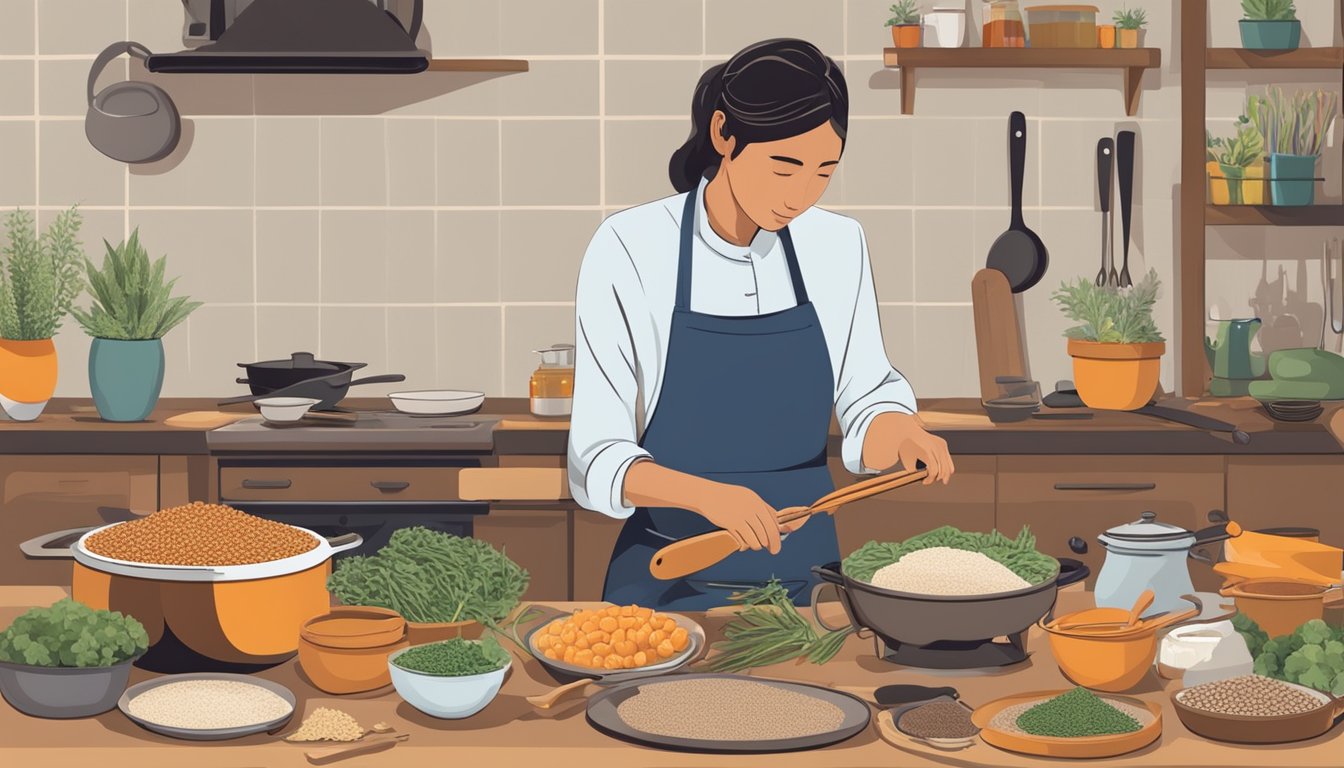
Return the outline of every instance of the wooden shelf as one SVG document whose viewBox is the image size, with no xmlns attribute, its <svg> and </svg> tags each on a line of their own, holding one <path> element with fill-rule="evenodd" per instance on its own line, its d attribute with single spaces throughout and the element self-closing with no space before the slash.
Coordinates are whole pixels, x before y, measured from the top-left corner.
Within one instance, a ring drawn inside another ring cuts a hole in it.
<svg viewBox="0 0 1344 768">
<path fill-rule="evenodd" d="M 1123 95 L 1127 115 L 1135 115 L 1138 108 L 1140 83 L 1145 70 L 1160 67 L 1162 50 L 1154 48 L 1126 49 L 1014 48 L 971 48 L 884 48 L 885 67 L 901 68 L 901 88 L 902 114 L 913 114 L 915 93 L 914 72 L 920 68 L 927 68 L 1116 69 L 1124 70 Z"/>
<path fill-rule="evenodd" d="M 1245 69 L 1309 69 L 1344 70 L 1344 47 L 1313 47 L 1284 51 L 1253 50 L 1233 48 L 1210 48 L 1205 51 L 1205 67 L 1212 70 Z"/>
<path fill-rule="evenodd" d="M 1313 226 L 1344 226 L 1344 205 L 1322 205 L 1278 207 L 1270 206 L 1218 206 L 1210 205 L 1205 208 L 1205 224 L 1210 225 L 1228 225 Z"/>
<path fill-rule="evenodd" d="M 434 72 L 525 72 L 529 70 L 529 64 L 528 60 L 512 59 L 431 59 L 427 71 Z"/>
</svg>

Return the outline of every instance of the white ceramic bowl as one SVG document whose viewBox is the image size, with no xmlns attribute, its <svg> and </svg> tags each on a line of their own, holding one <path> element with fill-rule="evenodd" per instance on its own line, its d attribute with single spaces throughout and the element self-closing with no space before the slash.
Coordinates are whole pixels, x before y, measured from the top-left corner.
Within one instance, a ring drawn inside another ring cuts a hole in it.
<svg viewBox="0 0 1344 768">
<path fill-rule="evenodd" d="M 485 397 L 484 393 L 473 391 L 443 390 L 422 390 L 392 393 L 388 395 L 396 409 L 404 413 L 420 415 L 449 415 L 469 413 L 477 409 L 483 404 Z"/>
<path fill-rule="evenodd" d="M 295 397 L 269 397 L 255 401 L 264 419 L 276 422 L 295 422 L 301 420 L 311 407 L 319 403 L 319 399 Z"/>
<path fill-rule="evenodd" d="M 393 662 L 409 648 L 391 654 L 388 659 L 392 682 L 397 693 L 416 709 L 430 716 L 445 719 L 460 719 L 469 717 L 483 710 L 497 695 L 512 664 L 511 660 L 503 668 L 483 674 L 464 676 L 439 676 L 410 671 L 400 667 Z"/>
</svg>

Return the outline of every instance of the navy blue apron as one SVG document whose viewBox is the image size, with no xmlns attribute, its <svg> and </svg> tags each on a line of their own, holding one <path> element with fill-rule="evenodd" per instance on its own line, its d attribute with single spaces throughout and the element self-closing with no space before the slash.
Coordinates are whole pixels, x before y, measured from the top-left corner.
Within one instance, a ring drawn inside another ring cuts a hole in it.
<svg viewBox="0 0 1344 768">
<path fill-rule="evenodd" d="M 808 505 L 835 489 L 825 460 L 835 383 L 828 348 L 813 305 L 809 302 L 788 228 L 779 233 L 798 305 L 761 316 L 725 317 L 692 312 L 690 306 L 694 226 L 698 194 L 688 193 L 681 221 L 677 288 L 662 391 L 641 443 L 659 465 L 708 479 L 748 487 L 777 509 Z M 730 594 L 779 578 L 797 604 L 806 604 L 815 581 L 810 567 L 840 559 L 833 517 L 821 514 L 785 538 L 777 556 L 765 550 L 740 552 L 711 567 L 680 580 L 656 580 L 649 571 L 650 557 L 669 542 L 716 529 L 714 525 L 691 511 L 674 508 L 638 508 L 622 527 L 607 573 L 604 600 L 672 610 L 702 610 L 729 603 Z"/>
</svg>

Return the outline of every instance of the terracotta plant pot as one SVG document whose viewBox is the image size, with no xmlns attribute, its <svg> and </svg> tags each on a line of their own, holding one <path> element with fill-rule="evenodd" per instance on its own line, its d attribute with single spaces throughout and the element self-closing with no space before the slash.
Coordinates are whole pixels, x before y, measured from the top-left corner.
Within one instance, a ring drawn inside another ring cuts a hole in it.
<svg viewBox="0 0 1344 768">
<path fill-rule="evenodd" d="M 898 48 L 917 48 L 921 47 L 921 26 L 918 24 L 904 24 L 902 25 L 894 25 L 891 27 L 894 46 Z"/>
<path fill-rule="evenodd" d="M 1165 351 L 1165 342 L 1133 344 L 1105 343 L 1069 339 L 1067 349 L 1073 360 L 1074 382 L 1080 397 L 1089 408 L 1104 410 L 1133 410 L 1146 406 L 1156 391 L 1160 375 L 1160 360 Z"/>
<path fill-rule="evenodd" d="M 1118 47 L 1124 49 L 1135 49 L 1141 47 L 1144 29 L 1117 29 Z"/>
<path fill-rule="evenodd" d="M 0 405 L 11 419 L 18 421 L 31 421 L 39 416 L 56 389 L 58 367 L 56 350 L 52 339 L 34 340 L 16 340 L 0 339 Z"/>
<path fill-rule="evenodd" d="M 1116 46 L 1116 34 L 1117 30 L 1114 25 L 1098 25 L 1098 39 L 1099 47 L 1105 49 L 1114 49 Z"/>
</svg>

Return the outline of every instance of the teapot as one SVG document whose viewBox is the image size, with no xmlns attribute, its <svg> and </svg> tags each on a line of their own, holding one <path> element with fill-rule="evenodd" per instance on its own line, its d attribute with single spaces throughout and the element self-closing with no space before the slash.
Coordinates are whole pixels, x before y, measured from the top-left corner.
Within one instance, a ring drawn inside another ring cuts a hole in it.
<svg viewBox="0 0 1344 768">
<path fill-rule="evenodd" d="M 1266 357 L 1251 352 L 1251 342 L 1263 323 L 1259 318 L 1220 320 L 1216 341 L 1205 337 L 1204 344 L 1206 356 L 1214 378 L 1247 380 L 1262 378 L 1266 370 Z"/>
</svg>

